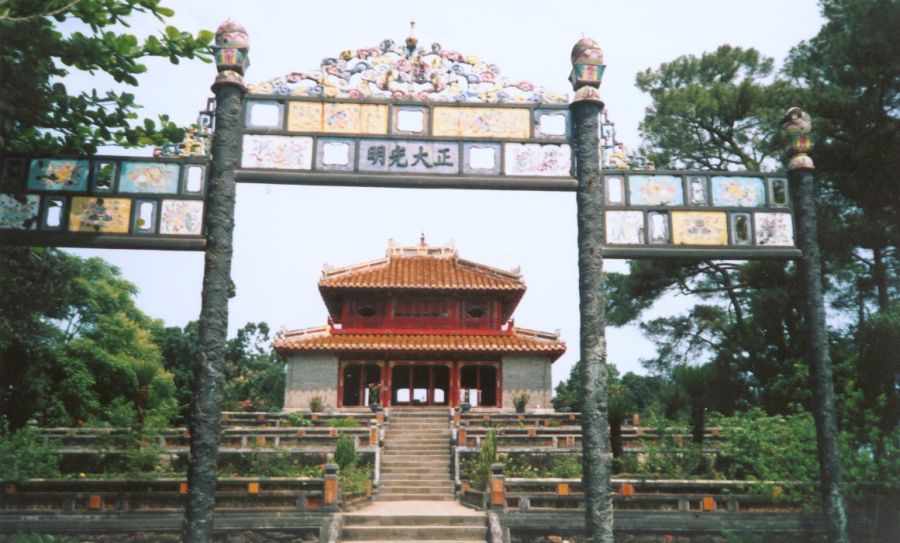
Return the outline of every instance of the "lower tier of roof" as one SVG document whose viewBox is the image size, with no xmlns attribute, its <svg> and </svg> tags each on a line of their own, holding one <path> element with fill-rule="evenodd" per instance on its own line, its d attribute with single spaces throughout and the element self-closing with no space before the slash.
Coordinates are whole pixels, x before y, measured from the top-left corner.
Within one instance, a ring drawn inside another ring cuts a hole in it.
<svg viewBox="0 0 900 543">
<path fill-rule="evenodd" d="M 421 334 L 387 333 L 335 334 L 329 326 L 285 332 L 275 338 L 274 348 L 281 355 L 312 352 L 380 352 L 413 353 L 443 353 L 544 354 L 555 360 L 565 352 L 567 346 L 554 334 L 517 328 L 511 331 L 496 335 Z"/>
</svg>

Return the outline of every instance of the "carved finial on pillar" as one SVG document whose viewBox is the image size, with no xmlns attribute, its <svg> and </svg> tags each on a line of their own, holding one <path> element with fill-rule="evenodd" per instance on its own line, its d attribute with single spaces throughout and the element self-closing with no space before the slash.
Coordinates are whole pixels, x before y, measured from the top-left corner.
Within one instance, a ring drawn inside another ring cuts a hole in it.
<svg viewBox="0 0 900 543">
<path fill-rule="evenodd" d="M 249 64 L 249 39 L 246 29 L 239 24 L 229 19 L 220 25 L 216 32 L 214 50 L 214 56 L 219 74 L 217 76 L 213 88 L 221 85 L 232 84 L 246 88 L 242 77 Z"/>
<path fill-rule="evenodd" d="M 605 68 L 603 52 L 597 42 L 589 38 L 582 38 L 574 46 L 571 54 L 572 70 L 569 79 L 575 91 L 574 101 L 590 101 L 602 103 L 602 99 L 599 90 Z"/>
<path fill-rule="evenodd" d="M 787 169 L 791 170 L 804 169 L 814 169 L 814 163 L 807 153 L 812 147 L 812 140 L 809 135 L 811 131 L 811 117 L 799 107 L 792 107 L 786 113 L 781 125 L 781 132 L 788 157 Z"/>
<path fill-rule="evenodd" d="M 410 58 L 414 56 L 417 49 L 417 39 L 415 35 L 415 21 L 410 21 L 410 35 L 406 38 L 405 42 L 407 47 L 407 57 Z"/>
</svg>

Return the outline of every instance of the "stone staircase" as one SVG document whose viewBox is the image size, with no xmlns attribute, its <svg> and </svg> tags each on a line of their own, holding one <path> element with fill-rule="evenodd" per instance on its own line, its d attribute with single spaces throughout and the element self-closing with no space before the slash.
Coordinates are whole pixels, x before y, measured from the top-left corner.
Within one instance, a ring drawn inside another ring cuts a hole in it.
<svg viewBox="0 0 900 543">
<path fill-rule="evenodd" d="M 426 542 L 430 543 L 485 542 L 488 535 L 487 518 L 484 513 L 471 510 L 455 502 L 454 487 L 450 472 L 450 431 L 447 409 L 413 409 L 401 410 L 393 407 L 386 429 L 381 464 L 380 483 L 376 502 L 358 512 L 344 514 L 341 541 L 374 543 L 387 542 Z"/>
<path fill-rule="evenodd" d="M 453 482 L 450 472 L 450 430 L 447 410 L 434 410 L 412 409 L 403 411 L 393 408 L 384 436 L 384 447 L 382 455 L 380 481 L 377 499 L 381 501 L 415 500 L 438 501 L 449 501 L 455 499 Z"/>
</svg>

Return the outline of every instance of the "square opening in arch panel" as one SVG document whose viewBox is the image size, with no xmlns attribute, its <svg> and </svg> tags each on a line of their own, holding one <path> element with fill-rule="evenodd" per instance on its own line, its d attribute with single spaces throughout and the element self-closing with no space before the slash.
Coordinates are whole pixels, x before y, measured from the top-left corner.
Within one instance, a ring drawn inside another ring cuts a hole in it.
<svg viewBox="0 0 900 543">
<path fill-rule="evenodd" d="M 540 137 L 556 139 L 565 139 L 567 135 L 568 117 L 566 110 L 539 110 L 535 110 L 535 136 Z"/>
<path fill-rule="evenodd" d="M 424 134 L 428 132 L 428 122 L 427 111 L 425 108 L 413 107 L 398 107 L 394 109 L 393 130 L 394 133 L 412 134 Z"/>
<path fill-rule="evenodd" d="M 267 129 L 280 130 L 283 126 L 283 104 L 273 101 L 257 101 L 251 100 L 247 102 L 245 122 L 247 128 L 254 129 Z"/>
<path fill-rule="evenodd" d="M 316 170 L 333 170 L 348 171 L 352 170 L 354 165 L 355 145 L 355 141 L 350 139 L 320 138 L 317 143 L 317 147 Z"/>
<path fill-rule="evenodd" d="M 501 150 L 499 144 L 491 143 L 464 143 L 465 160 L 464 167 L 464 173 L 471 174 L 486 174 L 495 175 L 500 173 L 501 169 Z"/>
</svg>

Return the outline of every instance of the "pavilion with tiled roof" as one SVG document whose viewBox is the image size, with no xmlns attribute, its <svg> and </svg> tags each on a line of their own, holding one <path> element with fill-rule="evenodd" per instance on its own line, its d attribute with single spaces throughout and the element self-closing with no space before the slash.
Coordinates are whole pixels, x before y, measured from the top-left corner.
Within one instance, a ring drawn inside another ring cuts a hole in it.
<svg viewBox="0 0 900 543">
<path fill-rule="evenodd" d="M 288 361 L 285 410 L 308 410 L 310 399 L 318 395 L 329 409 L 357 408 L 371 404 L 369 384 L 381 384 L 379 403 L 386 407 L 455 406 L 467 399 L 475 409 L 511 409 L 514 394 L 528 393 L 530 409 L 549 409 L 551 392 L 550 365 L 566 351 L 557 334 L 517 328 L 510 318 L 526 289 L 519 270 L 508 271 L 461 259 L 454 245 L 428 246 L 423 237 L 416 246 L 399 246 L 390 241 L 385 258 L 342 268 L 326 267 L 318 286 L 330 316 L 328 325 L 279 333 L 274 349 Z"/>
</svg>

